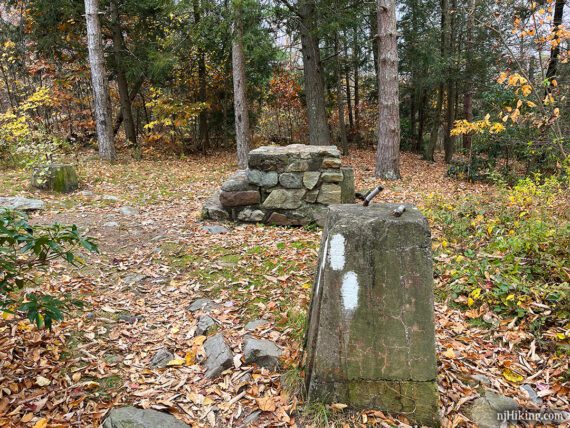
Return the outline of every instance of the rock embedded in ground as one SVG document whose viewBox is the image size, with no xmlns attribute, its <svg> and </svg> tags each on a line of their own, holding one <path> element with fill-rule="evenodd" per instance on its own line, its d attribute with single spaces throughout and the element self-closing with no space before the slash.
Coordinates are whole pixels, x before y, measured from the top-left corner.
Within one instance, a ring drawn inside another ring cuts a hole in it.
<svg viewBox="0 0 570 428">
<path fill-rule="evenodd" d="M 86 197 L 90 197 L 94 196 L 94 193 L 92 191 L 86 190 L 82 190 L 84 191 L 79 192 L 82 196 Z"/>
<path fill-rule="evenodd" d="M 133 274 L 130 274 L 125 276 L 122 280 L 126 285 L 132 285 L 138 283 L 142 281 L 146 278 L 146 275 L 137 273 Z"/>
<path fill-rule="evenodd" d="M 524 384 L 519 388 L 527 394 L 529 398 L 533 403 L 538 405 L 542 404 L 543 400 L 539 397 L 536 391 L 530 385 L 526 384 Z"/>
<path fill-rule="evenodd" d="M 279 177 L 277 172 L 271 171 L 264 171 L 253 169 L 249 169 L 251 170 L 247 170 L 247 178 L 250 184 L 262 187 L 272 187 L 277 185 L 279 181 Z"/>
<path fill-rule="evenodd" d="M 220 375 L 225 370 L 233 366 L 233 354 L 230 347 L 227 344 L 222 334 L 219 333 L 207 339 L 204 343 L 204 350 L 207 358 L 205 363 L 206 369 L 205 377 L 214 378 Z"/>
<path fill-rule="evenodd" d="M 256 319 L 258 320 L 253 320 L 249 322 L 245 325 L 245 329 L 249 331 L 253 331 L 260 327 L 269 325 L 269 321 L 262 319 Z"/>
<path fill-rule="evenodd" d="M 45 204 L 42 200 L 20 197 L 0 197 L 0 208 L 4 208 L 23 211 L 29 211 L 42 210 L 45 208 Z"/>
<path fill-rule="evenodd" d="M 173 416 L 169 414 L 150 409 L 141 409 L 133 407 L 124 407 L 120 408 L 115 408 L 110 411 L 106 417 L 101 427 L 104 428 L 190 428 L 190 426 L 177 419 Z"/>
<path fill-rule="evenodd" d="M 32 177 L 31 183 L 33 187 L 40 189 L 54 191 L 60 193 L 68 193 L 76 190 L 79 186 L 78 178 L 74 166 L 67 164 L 52 164 L 42 167 L 35 168 Z"/>
<path fill-rule="evenodd" d="M 227 233 L 230 231 L 226 227 L 217 225 L 205 225 L 207 226 L 202 226 L 202 230 L 203 230 L 211 234 L 222 234 Z"/>
<path fill-rule="evenodd" d="M 483 396 L 479 397 L 468 406 L 467 411 L 468 417 L 475 423 L 478 428 L 500 428 L 502 425 L 502 421 L 498 419 L 497 415 L 501 413 L 518 409 L 517 403 L 513 399 L 501 395 L 495 392 L 486 389 Z"/>
<path fill-rule="evenodd" d="M 310 220 L 308 218 L 301 216 L 296 216 L 291 213 L 291 215 L 287 215 L 276 212 L 273 212 L 268 219 L 267 223 L 271 225 L 284 226 L 300 226 L 308 224 Z"/>
<path fill-rule="evenodd" d="M 103 224 L 103 227 L 110 228 L 118 228 L 120 224 L 114 221 L 110 221 Z"/>
<path fill-rule="evenodd" d="M 123 215 L 128 216 L 135 216 L 140 214 L 139 210 L 135 208 L 127 206 L 126 206 L 119 208 L 119 212 Z"/>
<path fill-rule="evenodd" d="M 114 202 L 119 201 L 119 198 L 117 196 L 111 195 L 103 195 L 102 198 L 102 200 L 106 201 L 110 201 Z"/>
<path fill-rule="evenodd" d="M 173 354 L 165 348 L 162 348 L 153 356 L 150 362 L 150 368 L 163 368 L 167 366 L 167 363 L 175 358 Z"/>
<path fill-rule="evenodd" d="M 274 342 L 263 339 L 256 339 L 250 336 L 246 336 L 244 342 L 244 356 L 246 364 L 253 364 L 273 370 L 277 368 L 279 364 L 279 359 L 282 354 L 282 350 Z"/>
<path fill-rule="evenodd" d="M 230 216 L 229 212 L 223 207 L 220 201 L 220 195 L 221 191 L 218 190 L 210 197 L 202 207 L 201 218 L 204 219 L 208 219 L 217 221 L 221 221 L 228 220 Z"/>
<path fill-rule="evenodd" d="M 191 303 L 188 309 L 191 312 L 196 312 L 200 310 L 205 311 L 203 312 L 208 312 L 217 307 L 218 307 L 218 305 L 210 299 L 206 298 L 199 298 Z"/>
<path fill-rule="evenodd" d="M 480 374 L 474 374 L 476 375 L 472 375 L 471 378 L 474 382 L 474 383 L 483 385 L 487 386 L 491 386 L 491 381 L 487 376 Z"/>
<path fill-rule="evenodd" d="M 133 324 L 137 321 L 141 321 L 145 318 L 143 316 L 139 315 L 135 316 L 128 314 L 120 314 L 117 320 L 125 322 L 129 324 Z"/>
<path fill-rule="evenodd" d="M 204 315 L 199 318 L 196 329 L 196 335 L 206 335 L 216 324 L 216 323 L 213 318 L 207 315 Z"/>
<path fill-rule="evenodd" d="M 254 205 L 260 202 L 260 195 L 259 191 L 255 190 L 249 190 L 247 191 L 242 191 L 228 192 L 222 191 L 220 194 L 219 199 L 222 206 L 227 207 L 234 207 L 250 205 Z"/>
</svg>

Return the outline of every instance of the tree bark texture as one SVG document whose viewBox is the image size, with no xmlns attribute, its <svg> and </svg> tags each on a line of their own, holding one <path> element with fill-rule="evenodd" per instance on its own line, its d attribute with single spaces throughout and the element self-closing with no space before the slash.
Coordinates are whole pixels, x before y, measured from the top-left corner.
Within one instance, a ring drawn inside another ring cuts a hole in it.
<svg viewBox="0 0 570 428">
<path fill-rule="evenodd" d="M 250 142 L 250 135 L 248 109 L 246 91 L 245 62 L 243 48 L 243 29 L 239 7 L 236 10 L 234 36 L 232 44 L 232 65 L 234 92 L 235 125 L 238 165 L 240 169 L 246 169 Z"/>
</svg>

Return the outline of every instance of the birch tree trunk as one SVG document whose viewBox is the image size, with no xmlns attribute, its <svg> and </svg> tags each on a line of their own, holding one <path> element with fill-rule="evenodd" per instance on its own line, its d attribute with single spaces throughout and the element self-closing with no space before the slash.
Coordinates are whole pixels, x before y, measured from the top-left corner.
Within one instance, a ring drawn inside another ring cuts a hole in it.
<svg viewBox="0 0 570 428">
<path fill-rule="evenodd" d="M 105 68 L 101 34 L 101 30 L 98 12 L 98 0 L 85 0 L 85 12 L 87 28 L 87 36 L 90 67 L 93 93 L 97 135 L 99 148 L 99 154 L 101 159 L 109 161 L 115 161 L 116 155 L 113 137 L 112 120 L 108 81 Z"/>
<path fill-rule="evenodd" d="M 377 0 L 378 14 L 378 57 L 379 61 L 378 80 L 379 117 L 378 128 L 378 138 L 376 172 L 376 176 L 388 179 L 400 179 L 400 161 L 399 157 L 400 139 L 398 68 L 397 38 L 395 4 L 395 0 Z"/>
<path fill-rule="evenodd" d="M 246 169 L 250 142 L 250 135 L 248 109 L 246 93 L 246 87 L 245 64 L 243 49 L 243 23 L 242 23 L 240 6 L 238 5 L 235 11 L 235 23 L 234 36 L 232 44 L 232 62 L 233 74 L 234 96 L 235 124 L 238 165 L 240 169 Z"/>
<path fill-rule="evenodd" d="M 321 60 L 318 37 L 314 33 L 316 29 L 316 8 L 314 0 L 301 0 L 298 4 L 298 14 L 300 17 L 300 25 L 301 45 L 304 73 L 304 86 L 306 98 L 309 133 L 309 144 L 314 145 L 330 145 L 330 133 L 327 120 L 325 102 L 324 81 L 323 81 Z"/>
</svg>

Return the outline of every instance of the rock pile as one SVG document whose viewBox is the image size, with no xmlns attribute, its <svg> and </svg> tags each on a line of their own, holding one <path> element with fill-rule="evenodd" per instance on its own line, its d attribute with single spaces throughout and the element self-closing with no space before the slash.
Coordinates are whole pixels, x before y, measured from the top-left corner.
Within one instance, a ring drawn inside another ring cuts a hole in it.
<svg viewBox="0 0 570 428">
<path fill-rule="evenodd" d="M 264 146 L 251 151 L 248 157 L 248 169 L 237 172 L 222 184 L 221 189 L 203 206 L 203 215 L 205 219 L 261 223 L 287 226 L 314 223 L 322 224 L 329 204 L 354 203 L 354 174 L 351 168 L 341 167 L 340 152 L 335 146 L 311 146 L 296 144 L 287 146 Z"/>
</svg>

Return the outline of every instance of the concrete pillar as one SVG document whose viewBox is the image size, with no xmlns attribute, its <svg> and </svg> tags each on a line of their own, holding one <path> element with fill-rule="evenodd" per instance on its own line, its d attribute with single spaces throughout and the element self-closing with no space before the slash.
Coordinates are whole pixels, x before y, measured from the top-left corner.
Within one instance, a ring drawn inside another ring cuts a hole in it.
<svg viewBox="0 0 570 428">
<path fill-rule="evenodd" d="M 334 205 L 330 207 L 323 235 L 317 276 L 313 289 L 306 349 L 306 385 L 309 400 L 344 403 L 354 408 L 373 408 L 388 412 L 404 414 L 412 421 L 430 426 L 439 426 L 435 347 L 433 295 L 433 280 L 430 233 L 427 222 L 418 210 L 410 205 L 399 218 L 392 214 L 397 205 L 382 204 L 366 207 L 355 205 Z"/>
</svg>

